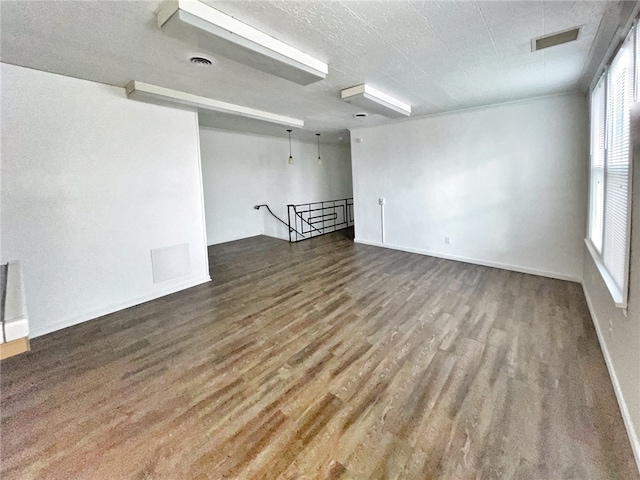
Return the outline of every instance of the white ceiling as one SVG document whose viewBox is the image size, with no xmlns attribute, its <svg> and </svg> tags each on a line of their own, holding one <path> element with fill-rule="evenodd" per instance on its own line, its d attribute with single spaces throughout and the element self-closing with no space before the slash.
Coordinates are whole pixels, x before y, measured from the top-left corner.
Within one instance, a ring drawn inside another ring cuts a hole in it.
<svg viewBox="0 0 640 480">
<path fill-rule="evenodd" d="M 166 35 L 158 28 L 155 16 L 160 7 L 160 1 L 4 1 L 0 2 L 1 32 L 0 60 L 5 62 L 122 87 L 132 79 L 305 120 L 305 132 L 295 131 L 292 137 L 314 139 L 315 132 L 322 132 L 325 142 L 348 137 L 345 128 L 391 121 L 376 114 L 362 120 L 352 117 L 359 109 L 340 100 L 340 90 L 364 82 L 413 106 L 413 117 L 531 97 L 585 89 L 621 19 L 625 2 L 499 1 L 293 1 L 289 0 L 207 1 L 204 2 L 329 64 L 328 78 L 305 87 L 249 68 Z M 202 125 L 286 136 L 285 128 L 209 114 L 200 115 Z M 578 41 L 532 53 L 530 39 L 581 25 Z M 188 63 L 194 53 L 216 58 L 213 67 L 199 67 Z"/>
</svg>

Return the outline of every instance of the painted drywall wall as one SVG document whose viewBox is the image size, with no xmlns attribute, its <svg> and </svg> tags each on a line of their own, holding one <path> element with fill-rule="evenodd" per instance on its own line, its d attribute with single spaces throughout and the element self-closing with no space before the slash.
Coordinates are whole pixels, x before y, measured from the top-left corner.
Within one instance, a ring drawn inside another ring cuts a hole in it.
<svg viewBox="0 0 640 480">
<path fill-rule="evenodd" d="M 356 129 L 351 132 L 354 190 L 356 242 L 381 245 L 381 209 L 378 198 L 385 198 L 385 246 L 393 248 L 577 281 L 582 277 L 582 253 L 587 201 L 587 171 L 588 167 L 586 105 L 583 95 L 565 95 L 543 98 L 400 122 L 388 125 Z"/>
<path fill-rule="evenodd" d="M 108 313 L 206 281 L 208 277 L 198 140 L 197 113 L 129 101 L 123 89 L 10 65 L 1 64 L 2 174 L 2 261 L 22 260 L 32 336 L 36 336 Z M 190 262 L 188 275 L 154 284 L 152 274 L 151 249 L 189 243 Z"/>
<path fill-rule="evenodd" d="M 630 270 L 630 278 L 627 316 L 621 308 L 616 308 L 612 298 L 587 247 L 584 247 L 584 274 L 583 287 L 605 357 L 638 465 L 640 469 L 640 103 L 635 103 L 633 110 L 633 173 L 632 226 Z"/>
<path fill-rule="evenodd" d="M 320 143 L 322 163 L 318 163 L 317 144 L 292 140 L 292 151 L 295 161 L 293 165 L 288 165 L 289 148 L 287 139 L 201 128 L 200 135 L 208 245 L 216 244 L 262 234 L 288 240 L 288 229 L 267 213 L 266 209 L 254 210 L 254 205 L 268 204 L 274 213 L 286 222 L 287 218 L 286 205 L 352 197 L 352 186 L 350 154 L 348 145 Z"/>
</svg>

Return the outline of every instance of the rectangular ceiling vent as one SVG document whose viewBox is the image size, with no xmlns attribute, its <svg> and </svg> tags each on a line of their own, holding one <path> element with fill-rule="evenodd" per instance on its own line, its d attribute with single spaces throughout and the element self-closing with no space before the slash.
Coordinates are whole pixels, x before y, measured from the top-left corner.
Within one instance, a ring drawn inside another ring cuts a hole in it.
<svg viewBox="0 0 640 480">
<path fill-rule="evenodd" d="M 578 39 L 581 27 L 576 27 L 568 30 L 532 39 L 532 51 L 536 51 L 574 41 Z"/>
</svg>

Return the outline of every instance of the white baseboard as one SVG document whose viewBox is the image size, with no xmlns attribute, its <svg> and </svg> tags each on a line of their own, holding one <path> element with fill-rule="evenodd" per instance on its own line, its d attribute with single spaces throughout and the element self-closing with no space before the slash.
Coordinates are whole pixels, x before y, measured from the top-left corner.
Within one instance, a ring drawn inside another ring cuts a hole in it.
<svg viewBox="0 0 640 480">
<path fill-rule="evenodd" d="M 270 234 L 264 233 L 259 233 L 259 234 L 244 236 L 237 237 L 219 241 L 215 241 L 214 243 L 208 244 L 208 246 L 220 245 L 220 244 L 232 242 L 240 240 L 252 238 L 260 236 L 264 236 L 278 239 L 282 240 L 289 241 L 288 237 L 284 237 L 276 236 Z"/>
<path fill-rule="evenodd" d="M 282 236 L 274 235 L 266 233 L 261 234 L 263 235 L 272 238 L 273 238 L 286 241 L 288 242 L 289 241 L 289 237 L 287 236 Z"/>
<path fill-rule="evenodd" d="M 639 473 L 640 471 L 640 441 L 636 432 L 617 376 L 607 347 L 602 332 L 600 328 L 594 308 L 588 292 L 583 286 L 583 290 L 587 303 L 588 308 L 591 316 L 610 377 L 625 426 L 631 445 Z"/>
<path fill-rule="evenodd" d="M 52 324 L 43 326 L 39 328 L 32 328 L 29 337 L 34 338 L 97 318 L 106 315 L 137 305 L 186 289 L 211 281 L 211 277 L 207 276 L 206 277 L 191 281 L 146 295 L 141 297 L 117 304 L 75 317 L 66 319 Z"/>
<path fill-rule="evenodd" d="M 228 238 L 220 239 L 216 240 L 211 243 L 207 243 L 207 246 L 219 245 L 219 244 L 231 242 L 244 239 L 251 238 L 258 236 L 263 235 L 262 231 L 261 233 L 254 233 L 245 235 L 229 237 Z"/>
<path fill-rule="evenodd" d="M 583 282 L 580 277 L 554 272 L 539 270 L 515 265 L 507 264 L 472 258 L 419 249 L 408 247 L 399 246 L 391 244 L 371 241 L 355 238 L 354 242 L 367 245 L 385 248 L 435 257 L 490 267 L 546 277 L 578 283 Z"/>
</svg>

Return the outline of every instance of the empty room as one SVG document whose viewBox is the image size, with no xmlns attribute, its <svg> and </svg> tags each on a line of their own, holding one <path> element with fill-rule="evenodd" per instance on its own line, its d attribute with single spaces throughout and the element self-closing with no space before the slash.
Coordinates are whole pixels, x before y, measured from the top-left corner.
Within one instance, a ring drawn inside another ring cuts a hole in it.
<svg viewBox="0 0 640 480">
<path fill-rule="evenodd" d="M 209 0 L 0 0 L 0 478 L 5 479 L 185 479 L 640 480 L 640 1 Z"/>
</svg>

